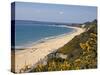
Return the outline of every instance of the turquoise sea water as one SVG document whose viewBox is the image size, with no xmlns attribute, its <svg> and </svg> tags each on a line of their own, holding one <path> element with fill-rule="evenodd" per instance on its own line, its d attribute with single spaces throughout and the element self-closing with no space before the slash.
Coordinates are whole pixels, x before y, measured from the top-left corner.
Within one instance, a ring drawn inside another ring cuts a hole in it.
<svg viewBox="0 0 100 75">
<path fill-rule="evenodd" d="M 18 46 L 18 48 L 23 47 L 27 47 L 25 46 L 30 44 L 31 45 L 33 43 L 38 41 L 42 39 L 49 39 L 49 37 L 52 37 L 67 33 L 74 31 L 73 30 L 73 29 L 65 27 L 61 27 L 59 24 L 59 26 L 55 25 L 45 24 L 46 25 L 42 24 L 38 24 L 30 23 L 16 22 L 15 25 L 15 45 L 16 49 Z"/>
</svg>

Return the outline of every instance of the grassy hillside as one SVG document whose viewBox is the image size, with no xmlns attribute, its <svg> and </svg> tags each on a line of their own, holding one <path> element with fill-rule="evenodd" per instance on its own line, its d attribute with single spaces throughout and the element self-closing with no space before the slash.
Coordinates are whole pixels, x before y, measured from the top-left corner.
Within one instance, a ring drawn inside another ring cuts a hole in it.
<svg viewBox="0 0 100 75">
<path fill-rule="evenodd" d="M 85 69 L 97 68 L 97 22 L 95 19 L 94 21 L 86 23 L 84 23 L 85 25 L 86 31 L 83 33 L 79 35 L 74 37 L 71 41 L 66 44 L 61 48 L 57 50 L 57 52 L 52 53 L 47 56 L 48 57 L 47 61 L 47 65 L 46 63 L 45 65 L 41 63 L 37 65 L 38 66 L 31 71 L 31 72 L 35 72 L 50 71 L 54 71 L 69 70 Z M 60 55 L 64 56 L 68 56 L 65 58 L 60 57 Z"/>
</svg>

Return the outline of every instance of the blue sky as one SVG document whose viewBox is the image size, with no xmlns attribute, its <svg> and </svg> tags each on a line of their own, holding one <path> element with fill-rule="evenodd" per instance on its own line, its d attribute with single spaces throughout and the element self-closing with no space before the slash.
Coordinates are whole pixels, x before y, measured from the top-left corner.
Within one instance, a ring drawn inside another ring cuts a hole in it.
<svg viewBox="0 0 100 75">
<path fill-rule="evenodd" d="M 91 21 L 97 18 L 97 9 L 96 7 L 86 6 L 81 6 L 71 5 L 67 5 L 51 4 L 47 4 L 37 3 L 21 2 L 16 2 L 15 11 L 16 9 L 15 16 L 16 14 L 15 19 L 18 20 L 26 20 L 41 21 L 56 22 L 72 23 L 81 23 L 89 21 Z"/>
</svg>

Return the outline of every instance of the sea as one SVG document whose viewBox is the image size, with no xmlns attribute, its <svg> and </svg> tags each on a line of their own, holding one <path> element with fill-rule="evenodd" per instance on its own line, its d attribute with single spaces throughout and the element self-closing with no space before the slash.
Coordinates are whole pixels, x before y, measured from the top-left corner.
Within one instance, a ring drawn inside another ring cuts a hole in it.
<svg viewBox="0 0 100 75">
<path fill-rule="evenodd" d="M 40 23 L 42 24 L 38 23 L 30 22 L 24 22 L 22 21 L 18 22 L 20 21 L 15 21 L 15 48 L 25 48 L 31 46 L 36 43 L 40 42 L 44 40 L 51 39 L 60 35 L 67 34 L 74 31 L 74 29 L 70 28 L 68 28 L 63 25 L 50 24 L 48 23 L 49 24 L 45 23 L 47 24 Z"/>
</svg>

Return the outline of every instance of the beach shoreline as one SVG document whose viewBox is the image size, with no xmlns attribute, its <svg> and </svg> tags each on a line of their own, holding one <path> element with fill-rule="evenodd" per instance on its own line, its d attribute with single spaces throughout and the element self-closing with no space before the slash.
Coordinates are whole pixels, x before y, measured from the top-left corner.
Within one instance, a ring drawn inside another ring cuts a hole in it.
<svg viewBox="0 0 100 75">
<path fill-rule="evenodd" d="M 32 41 L 28 41 L 24 43 L 19 45 L 15 45 L 14 47 L 16 51 L 19 51 L 21 49 L 22 50 L 26 48 L 32 47 L 34 45 L 44 41 L 44 42 L 51 39 L 60 37 L 66 35 L 70 34 L 76 31 L 76 29 L 74 29 L 68 26 L 64 25 L 45 25 L 48 26 L 52 27 L 51 26 L 53 27 L 57 27 L 62 28 L 60 27 L 67 28 L 68 28 L 72 30 L 73 31 L 63 33 L 63 34 L 54 35 L 41 38 L 41 39 L 34 41 L 30 40 Z"/>
<path fill-rule="evenodd" d="M 46 40 L 35 44 L 31 47 L 23 49 L 24 50 L 16 51 L 15 54 L 15 58 L 14 58 L 16 63 L 15 64 L 14 69 L 15 67 L 15 72 L 18 73 L 20 72 L 20 70 L 25 68 L 25 66 L 29 66 L 30 67 L 34 65 L 40 60 L 42 59 L 49 54 L 65 45 L 66 44 L 71 40 L 73 40 L 71 39 L 75 37 L 75 36 L 80 34 L 84 32 L 85 30 L 81 28 L 77 27 L 66 26 L 64 27 L 71 28 L 75 29 L 75 31 L 71 32 L 68 34 L 61 35 L 53 38 L 47 39 Z"/>
</svg>

